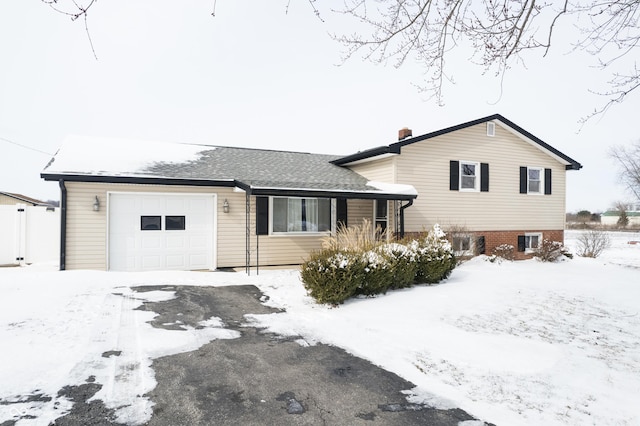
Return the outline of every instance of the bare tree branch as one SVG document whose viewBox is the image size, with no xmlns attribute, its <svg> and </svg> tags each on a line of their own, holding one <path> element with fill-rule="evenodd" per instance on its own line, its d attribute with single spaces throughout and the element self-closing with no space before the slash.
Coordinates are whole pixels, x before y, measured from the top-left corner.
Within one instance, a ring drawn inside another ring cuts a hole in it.
<svg viewBox="0 0 640 426">
<path fill-rule="evenodd" d="M 614 146 L 609 152 L 610 157 L 615 160 L 619 168 L 619 179 L 634 196 L 640 202 L 640 140 L 630 147 L 620 146 Z"/>
<path fill-rule="evenodd" d="M 484 72 L 494 68 L 496 75 L 504 75 L 514 62 L 523 62 L 522 53 L 541 49 L 543 58 L 548 54 L 554 42 L 554 31 L 562 24 L 577 22 L 582 34 L 573 45 L 574 50 L 583 50 L 593 55 L 602 69 L 612 69 L 613 64 L 634 55 L 640 43 L 640 0 L 567 0 L 557 3 L 540 0 L 484 0 L 480 2 L 465 0 L 345 0 L 344 7 L 337 12 L 353 17 L 365 27 L 364 33 L 333 35 L 346 48 L 345 61 L 357 53 L 366 59 L 379 64 L 394 59 L 399 67 L 411 56 L 421 62 L 425 71 L 425 82 L 423 89 L 434 94 L 438 101 L 442 102 L 442 81 L 447 78 L 446 60 L 451 50 L 463 42 L 470 44 L 475 52 L 470 59 L 484 68 Z M 584 119 L 603 113 L 613 105 L 621 102 L 639 86 L 640 74 L 635 64 L 629 73 L 611 71 L 612 78 L 607 83 L 610 90 L 595 92 L 606 98 L 605 104 Z M 576 18 L 571 21 L 561 18 L 569 16 Z M 380 8 L 369 7 L 373 4 L 382 4 Z"/>
</svg>

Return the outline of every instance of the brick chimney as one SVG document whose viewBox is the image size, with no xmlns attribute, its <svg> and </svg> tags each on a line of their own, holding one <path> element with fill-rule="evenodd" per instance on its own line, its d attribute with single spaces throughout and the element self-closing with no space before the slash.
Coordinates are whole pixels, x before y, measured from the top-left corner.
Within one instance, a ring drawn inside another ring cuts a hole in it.
<svg viewBox="0 0 640 426">
<path fill-rule="evenodd" d="M 398 131 L 398 140 L 400 141 L 412 136 L 412 130 L 406 127 L 403 128 Z"/>
</svg>

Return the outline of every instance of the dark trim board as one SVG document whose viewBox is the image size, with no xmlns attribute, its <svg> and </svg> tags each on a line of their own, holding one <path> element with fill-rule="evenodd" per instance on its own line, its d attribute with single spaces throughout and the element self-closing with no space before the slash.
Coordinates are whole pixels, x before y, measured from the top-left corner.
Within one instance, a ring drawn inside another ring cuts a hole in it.
<svg viewBox="0 0 640 426">
<path fill-rule="evenodd" d="M 400 154 L 402 147 L 418 142 L 453 132 L 483 123 L 496 120 L 501 122 L 515 131 L 557 156 L 571 164 L 565 166 L 567 170 L 578 170 L 582 168 L 581 164 L 554 148 L 537 137 L 499 114 L 494 114 L 489 116 L 474 120 L 468 122 L 397 142 L 389 145 L 360 152 L 334 160 L 330 163 L 337 165 L 343 165 L 385 154 Z"/>
<path fill-rule="evenodd" d="M 58 181 L 99 183 L 161 185 L 180 186 L 196 186 L 225 187 L 229 188 L 237 187 L 254 196 L 277 196 L 300 197 L 337 198 L 362 199 L 399 200 L 409 200 L 417 198 L 417 194 L 398 194 L 352 191 L 303 189 L 253 188 L 249 185 L 237 180 L 198 180 L 163 178 L 155 178 L 116 176 L 71 175 L 43 174 L 40 176 L 48 181 L 54 180 Z"/>
</svg>

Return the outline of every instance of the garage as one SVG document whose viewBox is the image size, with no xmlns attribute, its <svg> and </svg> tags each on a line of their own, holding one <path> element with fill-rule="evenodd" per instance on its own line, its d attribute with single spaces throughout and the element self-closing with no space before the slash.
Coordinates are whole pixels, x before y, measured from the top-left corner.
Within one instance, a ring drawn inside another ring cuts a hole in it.
<svg viewBox="0 0 640 426">
<path fill-rule="evenodd" d="M 216 194 L 169 194 L 147 193 L 119 193 L 109 192 L 108 197 L 108 265 L 109 270 L 126 271 L 175 270 L 192 270 L 215 269 L 215 223 Z"/>
</svg>

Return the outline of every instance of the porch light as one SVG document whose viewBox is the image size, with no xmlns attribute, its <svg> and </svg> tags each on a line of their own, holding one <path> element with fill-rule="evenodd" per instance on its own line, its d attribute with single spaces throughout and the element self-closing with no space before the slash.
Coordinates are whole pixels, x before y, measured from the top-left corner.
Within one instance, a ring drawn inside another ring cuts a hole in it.
<svg viewBox="0 0 640 426">
<path fill-rule="evenodd" d="M 95 196 L 95 200 L 93 204 L 93 210 L 97 212 L 98 211 L 100 210 L 100 204 L 99 200 L 97 196 Z"/>
<path fill-rule="evenodd" d="M 229 203 L 228 202 L 226 198 L 223 203 L 223 212 L 225 213 L 229 213 L 230 207 Z"/>
</svg>

